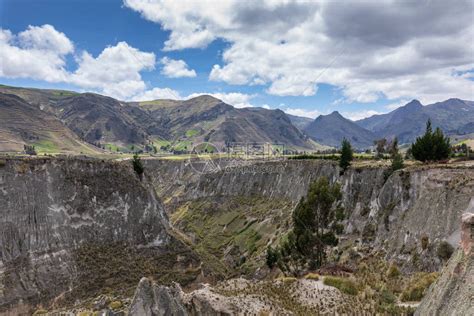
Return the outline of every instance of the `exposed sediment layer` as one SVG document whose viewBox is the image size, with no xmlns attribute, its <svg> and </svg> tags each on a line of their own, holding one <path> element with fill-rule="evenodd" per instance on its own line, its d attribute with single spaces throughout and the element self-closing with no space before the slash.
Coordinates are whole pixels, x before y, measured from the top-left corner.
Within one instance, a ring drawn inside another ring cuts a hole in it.
<svg viewBox="0 0 474 316">
<path fill-rule="evenodd" d="M 168 222 L 162 206 L 153 189 L 146 181 L 140 181 L 129 164 L 87 159 L 2 159 L 0 167 L 0 311 L 8 309 L 18 304 L 47 304 L 52 299 L 63 302 L 92 296 L 105 288 L 127 290 L 127 286 L 133 288 L 143 275 L 157 275 L 161 272 L 146 267 L 160 266 L 163 273 L 178 265 L 190 264 L 184 257 L 178 262 L 177 255 L 186 255 L 186 249 L 167 233 Z"/>
</svg>

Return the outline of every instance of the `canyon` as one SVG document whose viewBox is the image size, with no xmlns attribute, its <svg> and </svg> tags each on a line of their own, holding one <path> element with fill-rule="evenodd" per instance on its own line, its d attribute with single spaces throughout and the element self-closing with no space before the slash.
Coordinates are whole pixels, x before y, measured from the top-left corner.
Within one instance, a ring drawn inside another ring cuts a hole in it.
<svg viewBox="0 0 474 316">
<path fill-rule="evenodd" d="M 274 313 L 341 312 L 356 308 L 363 312 L 377 312 L 375 304 L 368 306 L 360 295 L 348 295 L 322 282 L 301 276 L 295 279 L 283 277 L 265 265 L 266 247 L 278 243 L 291 227 L 291 213 L 311 182 L 323 176 L 341 184 L 344 219 L 339 245 L 330 250 L 329 258 L 338 264 L 350 267 L 355 275 L 362 275 L 362 262 L 370 268 L 396 266 L 403 278 L 397 281 L 406 285 L 415 274 L 440 272 L 449 259 L 439 255 L 440 245 L 458 246 L 461 236 L 461 215 L 474 212 L 474 168 L 468 165 L 416 165 L 396 172 L 385 180 L 383 166 L 354 166 L 343 173 L 334 162 L 319 160 L 252 160 L 220 159 L 211 170 L 206 167 L 207 161 L 189 160 L 143 159 L 145 173 L 141 178 L 134 172 L 130 162 L 76 157 L 1 158 L 0 163 L 0 252 L 0 315 L 26 314 L 36 310 L 65 311 L 100 310 L 107 307 L 96 302 L 102 296 L 121 301 L 122 312 L 138 315 L 154 304 L 150 297 L 156 296 L 176 311 L 173 315 L 201 315 L 213 310 L 226 314 L 266 311 Z M 301 294 L 288 303 L 281 298 L 289 288 Z M 309 292 L 322 294 L 316 298 L 304 295 Z M 135 293 L 147 293 L 148 300 Z M 254 295 L 268 292 L 276 295 Z"/>
</svg>

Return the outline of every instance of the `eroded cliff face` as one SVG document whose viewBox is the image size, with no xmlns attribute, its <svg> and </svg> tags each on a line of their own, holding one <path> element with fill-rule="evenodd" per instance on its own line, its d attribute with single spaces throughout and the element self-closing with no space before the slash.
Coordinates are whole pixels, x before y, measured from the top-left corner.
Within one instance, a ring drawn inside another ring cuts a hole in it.
<svg viewBox="0 0 474 316">
<path fill-rule="evenodd" d="M 86 297 L 91 297 L 105 290 L 125 292 L 132 289 L 143 275 L 154 275 L 158 277 L 178 266 L 182 271 L 187 264 L 192 265 L 195 260 L 185 247 L 167 234 L 168 224 L 164 210 L 154 191 L 146 180 L 140 181 L 129 164 L 85 159 L 45 159 L 18 160 L 12 159 L 2 160 L 0 167 L 0 312 L 10 309 L 19 304 L 30 305 L 41 303 L 46 306 L 54 298 L 56 303 L 62 304 Z"/>
<path fill-rule="evenodd" d="M 474 303 L 473 299 L 474 291 L 474 256 L 473 252 L 474 232 L 474 213 L 464 213 L 462 219 L 462 238 L 460 247 L 450 259 L 448 263 L 443 269 L 440 276 L 436 282 L 432 285 L 416 311 L 415 315 L 474 315 Z"/>
<path fill-rule="evenodd" d="M 304 161 L 240 162 L 229 160 L 221 160 L 219 166 L 208 172 L 199 162 L 151 160 L 146 162 L 146 168 L 158 193 L 164 199 L 168 213 L 179 211 L 181 218 L 192 202 L 215 198 L 230 199 L 237 197 L 259 197 L 272 201 L 276 199 L 285 199 L 293 205 L 282 210 L 288 220 L 292 208 L 306 193 L 310 182 L 323 175 L 341 184 L 344 205 L 346 210 L 345 233 L 359 238 L 360 242 L 372 245 L 377 249 L 385 251 L 387 258 L 395 260 L 408 269 L 431 271 L 438 270 L 443 262 L 435 253 L 440 242 L 446 240 L 454 246 L 459 241 L 459 224 L 461 213 L 474 210 L 474 168 L 444 168 L 414 167 L 396 172 L 385 182 L 383 168 L 351 168 L 341 176 L 339 167 L 333 162 L 308 160 Z M 271 242 L 272 236 L 268 237 L 262 244 Z M 180 217 L 174 217 L 179 227 Z M 268 221 L 268 217 L 262 217 L 262 221 Z M 258 229 L 258 221 L 253 224 Z"/>
</svg>

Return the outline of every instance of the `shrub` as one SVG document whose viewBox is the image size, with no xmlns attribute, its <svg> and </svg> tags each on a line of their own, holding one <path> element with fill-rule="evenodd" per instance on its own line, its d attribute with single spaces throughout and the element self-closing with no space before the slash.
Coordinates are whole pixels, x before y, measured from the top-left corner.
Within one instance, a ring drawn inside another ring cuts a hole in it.
<svg viewBox="0 0 474 316">
<path fill-rule="evenodd" d="M 437 279 L 439 273 L 423 273 L 414 277 L 412 280 L 403 291 L 401 295 L 401 299 L 403 302 L 412 301 L 419 301 L 422 299 L 430 285 Z"/>
<path fill-rule="evenodd" d="M 399 276 L 400 274 L 400 272 L 396 265 L 392 264 L 389 268 L 387 272 L 387 276 L 390 278 L 395 278 Z"/>
<path fill-rule="evenodd" d="M 274 267 L 278 260 L 279 254 L 278 255 L 278 250 L 274 250 L 273 248 L 269 246 L 267 249 L 266 259 L 266 263 L 269 268 L 271 269 Z"/>
<path fill-rule="evenodd" d="M 315 281 L 319 280 L 319 275 L 315 273 L 309 273 L 303 278 L 311 280 L 317 280 Z"/>
<path fill-rule="evenodd" d="M 109 308 L 115 310 L 120 309 L 123 305 L 121 301 L 113 301 L 109 304 Z"/>
<path fill-rule="evenodd" d="M 450 258 L 454 251 L 454 249 L 448 242 L 444 241 L 443 241 L 438 245 L 437 252 L 438 257 L 444 260 L 448 260 Z"/>
<path fill-rule="evenodd" d="M 327 276 L 324 279 L 323 283 L 326 285 L 334 287 L 338 289 L 342 292 L 346 294 L 353 295 L 357 295 L 358 291 L 356 286 L 354 282 L 351 280 L 346 278 Z"/>
<path fill-rule="evenodd" d="M 383 303 L 388 304 L 392 304 L 396 303 L 397 298 L 396 297 L 392 292 L 385 288 L 380 292 L 380 299 Z"/>
</svg>

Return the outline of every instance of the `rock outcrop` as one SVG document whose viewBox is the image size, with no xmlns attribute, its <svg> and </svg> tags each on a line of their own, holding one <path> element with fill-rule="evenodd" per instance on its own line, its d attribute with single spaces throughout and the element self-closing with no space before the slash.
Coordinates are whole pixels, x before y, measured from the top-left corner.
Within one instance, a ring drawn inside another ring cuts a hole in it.
<svg viewBox="0 0 474 316">
<path fill-rule="evenodd" d="M 7 310 L 20 303 L 34 306 L 40 303 L 45 306 L 54 298 L 57 304 L 73 302 L 84 297 L 92 297 L 105 289 L 122 291 L 133 286 L 144 275 L 156 275 L 171 272 L 175 267 L 192 265 L 194 259 L 185 257 L 190 254 L 183 246 L 168 234 L 168 222 L 162 206 L 153 189 L 145 181 L 140 181 L 129 164 L 89 159 L 38 159 L 2 159 L 0 166 L 0 311 Z"/>
<path fill-rule="evenodd" d="M 467 213 L 462 216 L 461 246 L 450 259 L 437 281 L 432 285 L 416 311 L 415 315 L 474 315 L 474 258 L 472 248 L 474 237 L 474 213 Z"/>
<path fill-rule="evenodd" d="M 363 311 L 363 306 L 357 298 L 344 294 L 337 289 L 326 285 L 321 281 L 301 279 L 278 280 L 268 281 L 251 281 L 239 278 L 221 282 L 214 286 L 203 284 L 201 288 L 186 293 L 176 284 L 170 287 L 159 285 L 146 278 L 142 278 L 137 288 L 129 310 L 129 316 L 154 316 L 158 315 L 181 316 L 194 315 L 199 316 L 203 315 L 210 316 L 245 315 L 287 315 L 346 314 L 350 311 Z"/>
<path fill-rule="evenodd" d="M 172 287 L 163 286 L 159 286 L 155 284 L 150 280 L 146 278 L 142 278 L 139 283 L 134 296 L 129 312 L 130 315 L 143 316 L 171 315 L 180 316 L 189 315 L 181 298 L 182 293 L 181 288 L 177 284 Z"/>
</svg>

